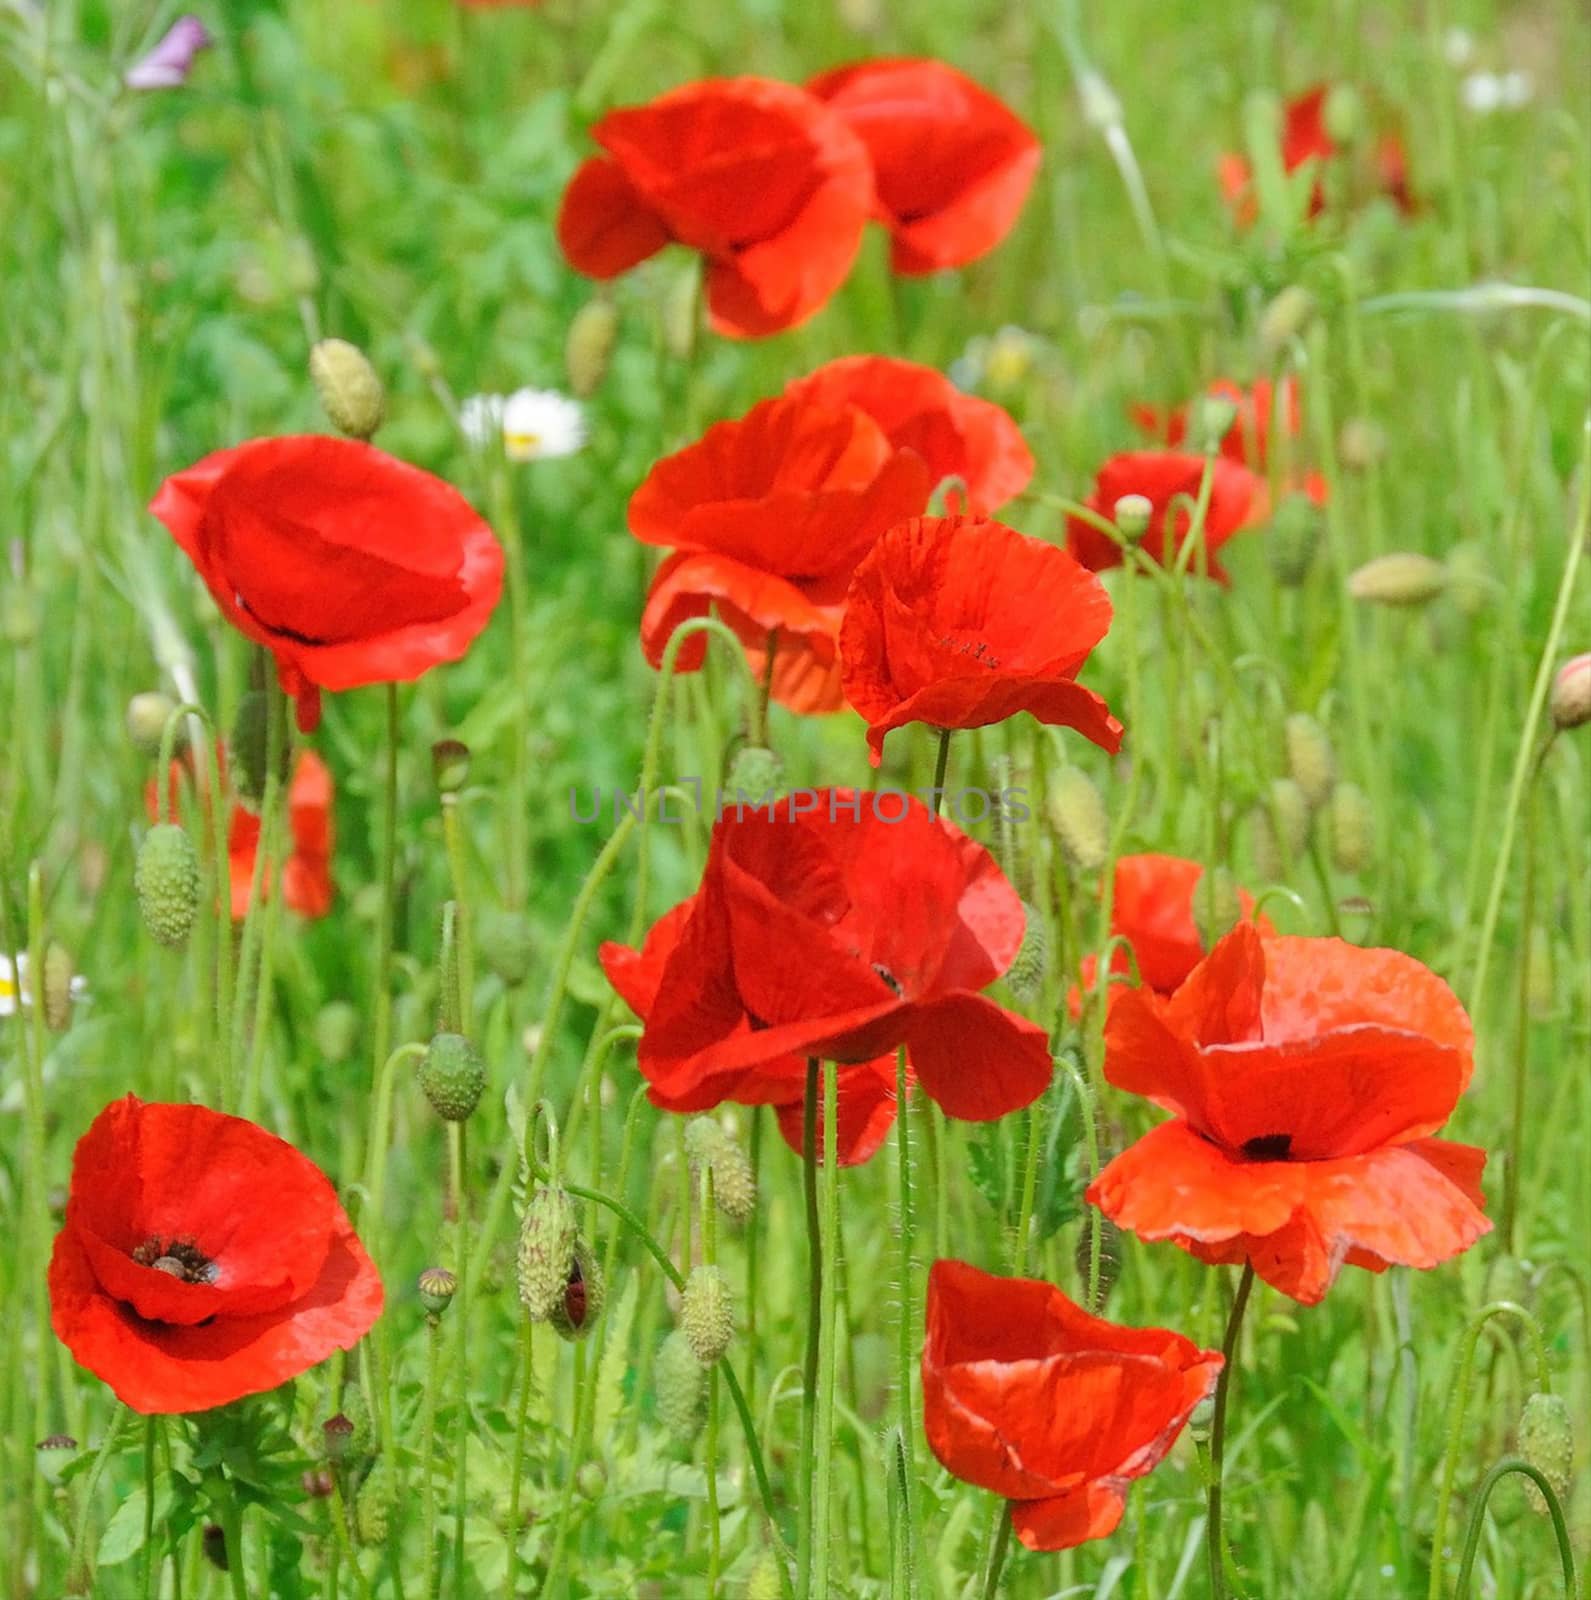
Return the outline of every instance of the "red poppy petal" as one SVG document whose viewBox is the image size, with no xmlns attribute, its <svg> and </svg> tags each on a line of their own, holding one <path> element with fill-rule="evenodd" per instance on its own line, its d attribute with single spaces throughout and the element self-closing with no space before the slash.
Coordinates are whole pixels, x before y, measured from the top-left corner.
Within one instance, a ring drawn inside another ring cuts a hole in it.
<svg viewBox="0 0 1591 1600">
<path fill-rule="evenodd" d="M 650 210 L 617 163 L 597 156 L 584 162 L 576 172 L 561 200 L 556 226 L 559 245 L 573 269 L 587 276 L 601 280 L 616 277 L 653 255 L 669 242 L 669 232 L 655 213 Z"/>
<path fill-rule="evenodd" d="M 836 1149 L 840 1166 L 853 1166 L 865 1163 L 878 1151 L 894 1125 L 896 1112 L 894 1057 L 885 1057 L 876 1062 L 841 1069 L 836 1089 L 837 1103 Z M 780 1134 L 797 1155 L 804 1155 L 804 1097 L 777 1106 L 776 1113 Z M 824 1109 L 820 1103 L 816 1118 L 818 1162 L 823 1160 L 825 1129 Z"/>
<path fill-rule="evenodd" d="M 1056 1551 L 1071 1548 L 1089 1540 L 1108 1536 L 1118 1525 L 1126 1505 L 1122 1492 L 1108 1483 L 1092 1483 L 1040 1500 L 1013 1501 L 1010 1508 L 1013 1531 L 1024 1546 L 1032 1551 Z"/>
<path fill-rule="evenodd" d="M 931 218 L 897 222 L 892 243 L 891 266 L 900 275 L 924 275 L 969 264 L 996 248 L 1015 225 L 1039 168 L 1042 153 L 1037 145 L 1012 154 L 1004 166 L 967 188 L 951 203 Z"/>
<path fill-rule="evenodd" d="M 1054 1071 L 1045 1028 L 1006 1011 L 981 995 L 956 995 L 916 1009 L 908 1024 L 907 1041 L 911 1063 L 921 1086 L 948 1115 L 970 1121 L 990 1121 L 1031 1104 L 1047 1089 Z"/>
</svg>

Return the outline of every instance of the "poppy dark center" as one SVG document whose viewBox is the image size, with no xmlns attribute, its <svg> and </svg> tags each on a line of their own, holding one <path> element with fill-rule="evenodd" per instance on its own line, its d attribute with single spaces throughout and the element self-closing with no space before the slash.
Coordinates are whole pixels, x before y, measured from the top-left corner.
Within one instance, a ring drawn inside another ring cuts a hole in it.
<svg viewBox="0 0 1591 1600">
<path fill-rule="evenodd" d="M 889 969 L 879 962 L 873 962 L 872 969 L 875 973 L 889 988 L 897 997 L 902 996 L 904 992 L 902 985 Z"/>
<path fill-rule="evenodd" d="M 1291 1133 L 1274 1133 L 1252 1137 L 1244 1142 L 1241 1148 L 1244 1157 L 1253 1161 L 1276 1161 L 1285 1160 L 1289 1157 L 1292 1137 Z"/>
<path fill-rule="evenodd" d="M 217 1265 L 201 1252 L 192 1238 L 177 1236 L 163 1242 L 159 1236 L 152 1236 L 132 1250 L 132 1259 L 139 1264 L 191 1283 L 213 1284 L 220 1274 Z"/>
<path fill-rule="evenodd" d="M 940 648 L 952 654 L 963 656 L 972 664 L 996 671 L 1001 665 L 1000 659 L 986 642 L 980 639 L 959 639 L 946 634 L 935 641 Z"/>
</svg>

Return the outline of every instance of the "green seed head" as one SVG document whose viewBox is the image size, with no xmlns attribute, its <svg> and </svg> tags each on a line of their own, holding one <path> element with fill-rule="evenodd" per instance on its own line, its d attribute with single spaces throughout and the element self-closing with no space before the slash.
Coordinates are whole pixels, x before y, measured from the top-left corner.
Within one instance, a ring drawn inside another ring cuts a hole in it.
<svg viewBox="0 0 1591 1600">
<path fill-rule="evenodd" d="M 607 295 L 599 295 L 583 306 L 570 322 L 565 347 L 566 371 L 570 388 L 577 399 L 587 399 L 599 388 L 607 372 L 618 332 L 619 316 L 616 304 Z"/>
<path fill-rule="evenodd" d="M 419 1067 L 419 1084 L 436 1113 L 446 1121 L 462 1122 L 470 1116 L 479 1102 L 486 1080 L 485 1066 L 475 1046 L 463 1035 L 443 1031 L 433 1038 Z"/>
<path fill-rule="evenodd" d="M 530 1322 L 549 1322 L 564 1298 L 579 1237 L 578 1217 L 573 1202 L 562 1188 L 546 1186 L 537 1189 L 527 1205 L 522 1221 L 517 1260 L 518 1293 Z"/>
<path fill-rule="evenodd" d="M 197 913 L 200 882 L 199 862 L 194 845 L 181 825 L 166 823 L 151 827 L 139 851 L 135 865 L 134 884 L 144 924 L 154 938 L 167 948 L 180 949 L 186 944 Z"/>
<path fill-rule="evenodd" d="M 1113 519 L 1118 530 L 1128 543 L 1136 545 L 1146 536 L 1153 514 L 1153 504 L 1145 495 L 1134 493 L 1116 499 L 1113 509 Z"/>
<path fill-rule="evenodd" d="M 1318 809 L 1328 800 L 1335 781 L 1336 763 L 1332 744 L 1324 729 L 1314 717 L 1298 712 L 1285 720 L 1285 740 L 1289 774 L 1302 792 L 1310 810 Z"/>
<path fill-rule="evenodd" d="M 75 995 L 74 987 L 76 983 L 74 963 L 69 951 L 57 941 L 51 941 L 45 951 L 41 989 L 44 1014 L 47 1025 L 54 1032 L 64 1032 L 70 1023 Z"/>
<path fill-rule="evenodd" d="M 1077 874 L 1090 874 L 1103 867 L 1109 849 L 1109 821 L 1103 799 L 1097 787 L 1082 769 L 1069 766 L 1062 769 L 1048 798 L 1047 815 L 1069 864 Z"/>
<path fill-rule="evenodd" d="M 1095 1315 L 1101 1315 L 1110 1294 L 1121 1274 L 1123 1253 L 1121 1231 L 1110 1219 L 1102 1215 L 1098 1218 L 1100 1234 L 1097 1302 L 1090 1308 Z M 1085 1221 L 1079 1233 L 1074 1259 L 1081 1292 L 1078 1298 L 1086 1300 L 1093 1248 L 1089 1222 Z"/>
<path fill-rule="evenodd" d="M 429 1315 L 438 1316 L 448 1308 L 456 1292 L 457 1282 L 455 1274 L 445 1268 L 431 1267 L 422 1272 L 417 1281 L 417 1288 L 421 1304 Z"/>
<path fill-rule="evenodd" d="M 1304 332 L 1314 318 L 1317 308 L 1315 296 L 1302 285 L 1294 284 L 1286 287 L 1273 299 L 1262 314 L 1258 329 L 1258 340 L 1262 357 L 1274 356 Z"/>
<path fill-rule="evenodd" d="M 731 1290 L 723 1273 L 717 1266 L 701 1265 L 694 1268 L 688 1277 L 681 1302 L 680 1325 L 698 1362 L 705 1367 L 713 1364 L 726 1352 L 733 1338 L 734 1326 Z"/>
<path fill-rule="evenodd" d="M 780 1600 L 782 1585 L 777 1556 L 770 1550 L 764 1549 L 748 1573 L 744 1594 L 746 1600 Z"/>
<path fill-rule="evenodd" d="M 696 1357 L 684 1332 L 677 1327 L 664 1340 L 658 1351 L 653 1370 L 654 1392 L 659 1417 L 672 1435 L 684 1443 L 694 1439 L 702 1424 L 706 1386 L 706 1370 Z"/>
<path fill-rule="evenodd" d="M 328 1063 L 339 1064 L 350 1058 L 358 1039 L 360 1024 L 359 1013 L 353 1005 L 344 1000 L 333 1000 L 322 1007 L 314 1022 L 313 1032 L 316 1048 Z"/>
<path fill-rule="evenodd" d="M 1370 800 L 1363 790 L 1354 784 L 1345 782 L 1334 786 L 1328 805 L 1327 828 L 1333 860 L 1338 869 L 1346 873 L 1360 873 L 1370 863 L 1373 844 L 1373 815 Z"/>
<path fill-rule="evenodd" d="M 365 1479 L 358 1491 L 355 1503 L 356 1532 L 360 1543 L 367 1546 L 379 1546 L 386 1542 L 393 1499 L 391 1475 L 385 1462 L 378 1462 Z"/>
<path fill-rule="evenodd" d="M 1525 1405 L 1518 1431 L 1518 1443 L 1521 1456 L 1543 1474 L 1561 1504 L 1568 1498 L 1574 1455 L 1573 1429 L 1567 1402 L 1559 1395 L 1538 1393 L 1531 1396 Z M 1526 1479 L 1526 1495 L 1533 1509 L 1540 1515 L 1548 1515 L 1547 1501 L 1535 1484 Z"/>
<path fill-rule="evenodd" d="M 360 349 L 348 341 L 333 338 L 322 340 L 312 348 L 309 360 L 310 373 L 327 417 L 340 432 L 367 442 L 380 427 L 385 417 L 385 394 L 380 380 L 368 359 Z"/>
<path fill-rule="evenodd" d="M 1310 818 L 1309 802 L 1301 785 L 1291 778 L 1280 778 L 1273 781 L 1270 787 L 1270 810 L 1289 858 L 1296 862 L 1307 848 Z"/>
</svg>

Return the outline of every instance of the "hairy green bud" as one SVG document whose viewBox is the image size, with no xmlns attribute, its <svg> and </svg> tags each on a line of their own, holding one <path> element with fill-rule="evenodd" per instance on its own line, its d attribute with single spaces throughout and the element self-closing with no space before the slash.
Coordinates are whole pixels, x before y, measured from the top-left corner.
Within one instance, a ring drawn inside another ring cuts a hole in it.
<svg viewBox="0 0 1591 1600">
<path fill-rule="evenodd" d="M 151 828 L 139 850 L 135 865 L 134 884 L 143 922 L 153 937 L 168 948 L 179 949 L 185 945 L 197 915 L 200 881 L 199 859 L 192 841 L 180 824 L 162 823 Z"/>
</svg>

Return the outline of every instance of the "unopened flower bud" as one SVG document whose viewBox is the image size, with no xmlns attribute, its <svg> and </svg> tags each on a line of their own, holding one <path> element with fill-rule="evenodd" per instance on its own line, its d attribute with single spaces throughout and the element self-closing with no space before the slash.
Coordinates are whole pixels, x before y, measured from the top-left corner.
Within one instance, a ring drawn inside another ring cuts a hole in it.
<svg viewBox="0 0 1591 1600">
<path fill-rule="evenodd" d="M 62 1480 L 65 1468 L 76 1458 L 79 1446 L 76 1438 L 66 1434 L 53 1434 L 39 1441 L 36 1447 L 36 1460 L 41 1476 L 52 1486 L 58 1485 Z"/>
<path fill-rule="evenodd" d="M 351 1384 L 344 1389 L 342 1417 L 352 1426 L 352 1434 L 347 1447 L 348 1457 L 361 1458 L 375 1454 L 378 1444 L 374 1421 L 362 1387 L 357 1384 Z"/>
<path fill-rule="evenodd" d="M 322 1424 L 323 1451 L 328 1461 L 339 1463 L 348 1458 L 355 1442 L 356 1424 L 345 1414 L 340 1411 Z"/>
<path fill-rule="evenodd" d="M 725 783 L 726 803 L 732 805 L 743 795 L 746 803 L 756 804 L 771 799 L 778 793 L 783 774 L 783 763 L 774 751 L 763 746 L 747 744 L 738 751 L 730 767 Z"/>
<path fill-rule="evenodd" d="M 132 696 L 127 705 L 125 713 L 125 725 L 130 740 L 141 753 L 151 757 L 158 755 L 164 731 L 170 715 L 176 708 L 175 703 L 168 695 L 157 691 L 145 691 Z M 182 743 L 179 735 L 177 746 Z"/>
<path fill-rule="evenodd" d="M 356 345 L 342 339 L 328 338 L 316 343 L 310 352 L 309 369 L 325 413 L 339 432 L 367 442 L 379 429 L 385 417 L 385 394 L 380 380 L 365 354 Z"/>
<path fill-rule="evenodd" d="M 1266 544 L 1268 560 L 1277 583 L 1286 588 L 1299 588 L 1305 581 L 1321 539 L 1322 515 L 1320 507 L 1307 494 L 1295 493 L 1283 498 L 1275 514 Z"/>
<path fill-rule="evenodd" d="M 1419 606 L 1427 603 L 1441 594 L 1447 586 L 1448 572 L 1443 564 L 1427 556 L 1412 552 L 1398 552 L 1379 557 L 1360 567 L 1348 579 L 1349 593 L 1356 599 L 1390 606 Z"/>
<path fill-rule="evenodd" d="M 1194 1408 L 1189 1418 L 1188 1431 L 1191 1438 L 1198 1446 L 1208 1445 L 1213 1428 L 1215 1404 L 1213 1394 L 1206 1394 Z"/>
<path fill-rule="evenodd" d="M 771 1550 L 764 1548 L 748 1574 L 744 1594 L 746 1600 L 780 1600 L 783 1591 L 778 1556 Z"/>
<path fill-rule="evenodd" d="M 1345 421 L 1338 436 L 1338 455 L 1342 464 L 1351 470 L 1364 471 L 1377 464 L 1385 454 L 1386 440 L 1384 430 L 1368 418 L 1356 417 Z"/>
<path fill-rule="evenodd" d="M 1203 870 L 1196 885 L 1193 900 L 1194 917 L 1203 949 L 1209 951 L 1242 917 L 1242 906 L 1232 875 L 1223 865 Z"/>
<path fill-rule="evenodd" d="M 677 1327 L 664 1340 L 658 1351 L 653 1368 L 654 1393 L 659 1416 L 670 1433 L 684 1443 L 694 1439 L 702 1424 L 706 1389 L 706 1370 L 698 1360 L 684 1332 Z"/>
<path fill-rule="evenodd" d="M 1294 284 L 1286 287 L 1273 299 L 1262 314 L 1258 328 L 1258 341 L 1262 357 L 1269 360 L 1305 331 L 1315 314 L 1318 305 L 1314 295 L 1302 285 Z"/>
<path fill-rule="evenodd" d="M 1216 453 L 1237 419 L 1237 406 L 1227 394 L 1210 393 L 1201 397 L 1194 405 L 1191 419 L 1190 438 L 1197 448 L 1206 453 Z"/>
<path fill-rule="evenodd" d="M 1356 784 L 1337 783 L 1332 792 L 1327 810 L 1327 833 L 1334 864 L 1344 873 L 1360 873 L 1371 860 L 1373 837 L 1373 812 L 1368 796 Z"/>
<path fill-rule="evenodd" d="M 468 780 L 471 753 L 467 745 L 455 739 L 446 739 L 432 744 L 432 759 L 434 780 L 440 795 L 452 795 L 462 790 Z"/>
<path fill-rule="evenodd" d="M 457 1290 L 457 1278 L 451 1271 L 440 1267 L 432 1267 L 422 1271 L 417 1281 L 418 1295 L 423 1308 L 432 1317 L 440 1316 L 449 1306 Z"/>
<path fill-rule="evenodd" d="M 1518 1431 L 1519 1454 L 1545 1477 L 1561 1505 L 1567 1500 L 1574 1457 L 1574 1443 L 1570 1412 L 1566 1402 L 1560 1395 L 1536 1393 L 1526 1402 Z M 1532 1509 L 1544 1516 L 1548 1514 L 1547 1502 L 1538 1487 L 1526 1479 L 1526 1495 Z"/>
<path fill-rule="evenodd" d="M 419 1066 L 418 1075 L 421 1088 L 436 1113 L 448 1122 L 463 1122 L 472 1114 L 479 1102 L 486 1080 L 485 1066 L 475 1046 L 462 1034 L 441 1031 L 432 1040 Z"/>
<path fill-rule="evenodd" d="M 1322 122 L 1328 137 L 1339 145 L 1350 146 L 1357 142 L 1363 129 L 1363 104 L 1357 89 L 1350 83 L 1339 83 L 1332 86 L 1327 95 L 1322 113 Z"/>
<path fill-rule="evenodd" d="M 80 985 L 75 975 L 73 960 L 68 950 L 57 941 L 51 941 L 45 950 L 41 990 L 46 1025 L 54 1032 L 64 1032 L 70 1023 L 73 1005 Z"/>
<path fill-rule="evenodd" d="M 522 1220 L 517 1260 L 518 1293 L 530 1322 L 550 1321 L 564 1297 L 579 1235 L 578 1217 L 572 1199 L 561 1187 L 543 1186 L 535 1191 L 528 1202 Z"/>
<path fill-rule="evenodd" d="M 599 388 L 607 372 L 618 331 L 619 313 L 612 298 L 605 294 L 599 294 L 580 309 L 570 323 L 565 344 L 566 373 L 571 391 L 579 399 L 587 399 Z"/>
<path fill-rule="evenodd" d="M 1126 542 L 1133 545 L 1140 543 L 1147 534 L 1153 512 L 1153 504 L 1146 495 L 1134 493 L 1119 497 L 1113 505 L 1113 521 Z"/>
<path fill-rule="evenodd" d="M 1269 802 L 1272 815 L 1280 830 L 1279 837 L 1290 859 L 1297 860 L 1307 848 L 1309 829 L 1309 805 L 1301 786 L 1292 778 L 1280 778 L 1272 781 L 1269 793 Z"/>
<path fill-rule="evenodd" d="M 595 1501 L 600 1499 L 605 1491 L 607 1480 L 607 1473 L 601 1461 L 594 1459 L 588 1459 L 582 1463 L 576 1473 L 575 1486 L 579 1494 L 588 1501 Z"/>
<path fill-rule="evenodd" d="M 1042 917 L 1036 907 L 1023 901 L 1025 923 L 1022 941 L 1005 975 L 1007 983 L 1019 998 L 1028 999 L 1036 995 L 1041 987 L 1048 960 L 1048 938 Z"/>
<path fill-rule="evenodd" d="M 1567 730 L 1579 727 L 1591 720 L 1591 652 L 1572 658 L 1560 667 L 1552 683 L 1549 702 L 1551 715 L 1558 729 Z"/>
<path fill-rule="evenodd" d="M 477 931 L 477 947 L 488 968 L 510 989 L 523 983 L 532 971 L 536 950 L 534 931 L 529 917 L 525 913 L 504 909 L 489 908 L 480 914 Z"/>
<path fill-rule="evenodd" d="M 313 1027 L 314 1046 L 329 1064 L 340 1064 L 350 1058 L 358 1038 L 360 1023 L 359 1012 L 348 1001 L 334 1000 L 323 1006 L 317 1015 Z"/>
<path fill-rule="evenodd" d="M 1109 821 L 1104 802 L 1097 787 L 1082 769 L 1067 765 L 1057 776 L 1047 804 L 1048 819 L 1058 838 L 1067 861 L 1075 872 L 1082 874 L 1094 873 L 1103 866 L 1109 849 Z"/>
<path fill-rule="evenodd" d="M 234 718 L 229 748 L 233 784 L 241 798 L 256 809 L 262 804 L 267 779 L 270 700 L 265 690 L 250 689 L 240 699 Z M 279 740 L 277 776 L 279 782 L 285 782 L 288 776 L 289 740 Z"/>
<path fill-rule="evenodd" d="M 584 1237 L 577 1236 L 567 1270 L 563 1293 L 556 1301 L 549 1320 L 560 1336 L 571 1343 L 586 1338 L 592 1332 L 605 1304 L 606 1293 L 605 1278 L 600 1262 Z"/>
<path fill-rule="evenodd" d="M 1285 720 L 1285 741 L 1289 774 L 1302 792 L 1311 810 L 1317 809 L 1328 800 L 1335 782 L 1336 760 L 1329 737 L 1316 718 L 1304 713 L 1295 713 Z"/>
<path fill-rule="evenodd" d="M 197 914 L 200 880 L 198 856 L 190 837 L 180 825 L 167 823 L 152 827 L 142 843 L 135 863 L 134 884 L 142 918 L 152 936 L 167 948 L 178 949 L 185 945 Z"/>
<path fill-rule="evenodd" d="M 733 1338 L 734 1324 L 731 1291 L 723 1272 L 714 1265 L 699 1265 L 692 1270 L 686 1282 L 681 1304 L 679 1323 L 697 1360 L 705 1367 L 713 1364 L 726 1352 Z"/>
<path fill-rule="evenodd" d="M 394 1497 L 391 1472 L 386 1461 L 378 1461 L 359 1488 L 355 1501 L 355 1528 L 360 1545 L 377 1546 L 385 1544 L 389 1530 L 390 1513 Z"/>
<path fill-rule="evenodd" d="M 684 1136 L 687 1156 L 694 1169 L 710 1171 L 715 1204 L 724 1215 L 734 1221 L 743 1222 L 751 1216 L 756 1204 L 756 1190 L 750 1160 L 742 1148 L 713 1117 L 698 1117 L 687 1123 Z"/>
</svg>

